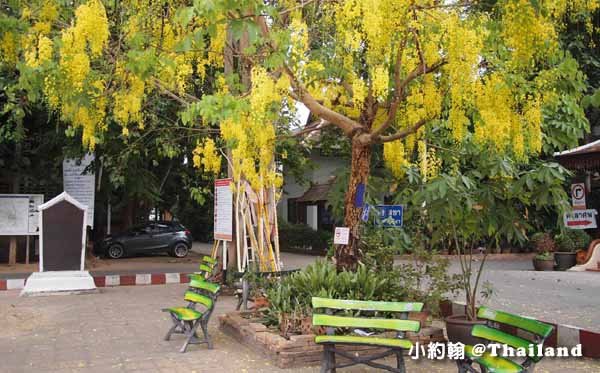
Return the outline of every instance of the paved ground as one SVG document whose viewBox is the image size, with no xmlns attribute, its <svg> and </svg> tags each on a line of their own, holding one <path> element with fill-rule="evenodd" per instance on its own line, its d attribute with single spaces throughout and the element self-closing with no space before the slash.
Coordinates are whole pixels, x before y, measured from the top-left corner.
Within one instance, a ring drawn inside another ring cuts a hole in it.
<svg viewBox="0 0 600 373">
<path fill-rule="evenodd" d="M 193 345 L 185 355 L 177 352 L 182 343 L 181 336 L 175 336 L 171 342 L 162 341 L 162 337 L 170 325 L 167 315 L 159 311 L 162 307 L 180 304 L 185 285 L 166 285 L 162 286 L 149 286 L 106 288 L 100 294 L 90 295 L 19 298 L 16 291 L 0 292 L 0 372 L 9 372 L 155 372 L 319 372 L 318 367 L 281 370 L 273 366 L 269 360 L 238 343 L 218 330 L 216 316 L 211 321 L 210 332 L 214 337 L 215 348 L 209 352 L 204 345 Z M 535 372 L 600 372 L 600 362 L 587 359 L 544 359 Z M 409 372 L 456 372 L 455 366 L 451 362 L 409 361 L 407 367 Z M 218 303 L 217 314 L 232 310 L 235 299 L 223 296 Z M 347 372 L 374 371 L 358 368 L 340 371 Z"/>
<path fill-rule="evenodd" d="M 502 255 L 487 261 L 485 271 L 482 280 L 491 282 L 496 292 L 487 305 L 557 323 L 568 324 L 600 332 L 600 273 L 588 272 L 534 272 L 532 266 L 530 256 Z M 166 256 L 140 257 L 117 260 L 104 260 L 97 262 L 91 270 L 93 275 L 174 272 L 190 272 L 195 270 L 200 255 L 210 253 L 211 244 L 195 242 L 190 257 L 182 259 L 176 259 Z M 286 269 L 301 268 L 315 261 L 319 257 L 288 253 L 282 253 L 282 258 Z M 14 277 L 15 269 L 7 272 L 0 269 L 0 278 L 9 276 Z M 451 259 L 451 271 L 455 272 L 459 270 L 458 260 Z M 21 272 L 20 277 L 27 277 L 29 272 Z M 398 259 L 398 263 L 403 261 Z"/>
</svg>

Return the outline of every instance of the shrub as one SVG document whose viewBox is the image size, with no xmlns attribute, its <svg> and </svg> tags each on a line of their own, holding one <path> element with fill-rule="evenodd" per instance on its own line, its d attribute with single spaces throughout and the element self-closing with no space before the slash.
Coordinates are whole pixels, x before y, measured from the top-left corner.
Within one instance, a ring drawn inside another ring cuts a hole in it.
<svg viewBox="0 0 600 373">
<path fill-rule="evenodd" d="M 553 254 L 550 252 L 546 252 L 548 251 L 540 253 L 535 256 L 535 259 L 540 260 L 553 260 Z"/>
<path fill-rule="evenodd" d="M 321 253 L 325 252 L 333 235 L 330 232 L 315 230 L 304 224 L 292 224 L 280 221 L 279 230 L 280 249 L 283 251 L 315 251 Z"/>
<path fill-rule="evenodd" d="M 289 321 L 291 319 L 301 320 L 311 315 L 311 305 L 312 297 L 320 297 L 344 299 L 396 301 L 405 299 L 407 294 L 400 286 L 396 271 L 378 271 L 370 269 L 363 265 L 359 266 L 356 272 L 343 271 L 339 273 L 334 264 L 328 261 L 319 260 L 301 271 L 284 278 L 277 284 L 266 290 L 269 301 L 269 307 L 266 314 L 266 319 L 269 324 L 281 326 L 283 320 Z M 286 328 L 285 333 L 301 332 L 298 330 L 290 330 Z M 292 322 L 291 325 L 300 325 Z"/>
<path fill-rule="evenodd" d="M 556 248 L 556 243 L 553 239 L 550 233 L 544 232 L 539 232 L 531 235 L 530 241 L 532 248 L 538 253 L 549 252 L 553 252 Z"/>
</svg>

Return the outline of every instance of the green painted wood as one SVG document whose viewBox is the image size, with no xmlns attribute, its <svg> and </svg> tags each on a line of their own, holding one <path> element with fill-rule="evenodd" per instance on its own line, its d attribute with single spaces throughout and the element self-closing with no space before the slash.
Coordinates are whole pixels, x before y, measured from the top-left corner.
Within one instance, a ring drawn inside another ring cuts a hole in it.
<svg viewBox="0 0 600 373">
<path fill-rule="evenodd" d="M 203 263 L 199 265 L 199 270 L 207 274 L 211 274 L 213 270 L 213 268 Z"/>
<path fill-rule="evenodd" d="M 553 329 L 551 325 L 529 318 L 524 317 L 501 311 L 494 310 L 486 307 L 480 307 L 477 316 L 479 318 L 485 319 L 513 326 L 535 334 L 544 338 L 546 338 L 552 333 Z"/>
<path fill-rule="evenodd" d="M 192 288 L 200 289 L 205 290 L 213 294 L 216 294 L 220 289 L 220 285 L 210 282 L 207 281 L 198 276 L 195 276 L 191 278 L 189 285 Z"/>
<path fill-rule="evenodd" d="M 370 328 L 387 330 L 406 331 L 411 331 L 416 332 L 420 330 L 420 324 L 418 321 L 410 320 L 387 319 L 375 318 L 346 317 L 342 316 L 336 316 L 320 314 L 313 314 L 313 325 L 320 326 L 342 327 L 355 328 Z"/>
<path fill-rule="evenodd" d="M 477 356 L 472 353 L 473 346 L 467 345 L 465 347 L 465 355 L 475 362 L 485 367 L 489 373 L 519 373 L 523 372 L 524 368 L 520 365 L 509 359 L 498 356 L 492 356 L 489 352 L 485 352 L 482 356 Z"/>
<path fill-rule="evenodd" d="M 187 321 L 191 321 L 196 320 L 202 317 L 202 313 L 198 311 L 185 307 L 174 307 L 172 308 L 168 308 L 167 310 L 180 320 Z"/>
<path fill-rule="evenodd" d="M 336 309 L 355 310 L 393 312 L 420 312 L 423 307 L 423 303 L 415 302 L 393 302 L 348 300 L 312 297 L 312 302 L 313 308 L 323 308 Z"/>
<path fill-rule="evenodd" d="M 516 348 L 525 348 L 528 352 L 528 347 L 532 342 L 520 337 L 509 334 L 499 330 L 482 325 L 475 325 L 472 330 L 472 335 L 478 337 L 486 339 L 493 342 L 497 342 L 503 344 Z M 533 355 L 528 357 L 534 361 L 539 362 L 542 358 L 542 356 Z"/>
<path fill-rule="evenodd" d="M 315 337 L 315 342 L 319 344 L 322 343 L 333 343 L 352 344 L 369 345 L 395 348 L 410 349 L 413 345 L 411 341 L 403 339 L 375 337 L 368 337 L 344 335 L 321 335 Z"/>
<path fill-rule="evenodd" d="M 212 258 L 209 256 L 203 256 L 202 261 L 203 261 L 209 264 L 212 264 L 212 266 L 216 265 L 217 261 L 217 260 Z"/>
<path fill-rule="evenodd" d="M 202 304 L 208 308 L 211 308 L 213 303 L 212 299 L 204 295 L 191 291 L 187 291 L 185 294 L 184 299 L 185 301 L 190 302 Z"/>
</svg>

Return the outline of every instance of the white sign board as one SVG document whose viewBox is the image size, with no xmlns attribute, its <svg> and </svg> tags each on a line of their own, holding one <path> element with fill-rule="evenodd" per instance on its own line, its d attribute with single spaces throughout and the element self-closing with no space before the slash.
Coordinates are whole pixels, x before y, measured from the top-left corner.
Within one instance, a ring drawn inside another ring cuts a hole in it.
<svg viewBox="0 0 600 373">
<path fill-rule="evenodd" d="M 31 195 L 23 194 L 0 194 L 0 235 L 38 235 L 39 214 L 38 209 L 38 205 L 42 204 L 44 197 L 40 194 Z"/>
<path fill-rule="evenodd" d="M 219 240 L 232 241 L 233 235 L 233 197 L 230 185 L 232 183 L 232 179 L 219 179 L 215 181 L 214 204 L 214 239 Z"/>
<path fill-rule="evenodd" d="M 588 209 L 584 210 L 576 210 L 564 214 L 564 224 L 567 228 L 574 229 L 584 229 L 597 228 L 597 224 L 596 219 L 597 211 L 594 209 Z"/>
<path fill-rule="evenodd" d="M 63 189 L 66 192 L 81 204 L 87 206 L 87 224 L 93 228 L 94 218 L 95 181 L 95 175 L 92 171 L 84 174 L 85 169 L 91 164 L 94 159 L 93 154 L 87 154 L 80 162 L 76 159 L 65 159 L 63 162 Z"/>
<path fill-rule="evenodd" d="M 346 227 L 335 227 L 334 238 L 334 244 L 346 245 L 349 243 L 349 239 L 350 229 Z"/>
<path fill-rule="evenodd" d="M 571 189 L 572 205 L 575 209 L 585 209 L 586 207 L 585 184 L 583 183 L 575 183 L 571 185 Z"/>
</svg>

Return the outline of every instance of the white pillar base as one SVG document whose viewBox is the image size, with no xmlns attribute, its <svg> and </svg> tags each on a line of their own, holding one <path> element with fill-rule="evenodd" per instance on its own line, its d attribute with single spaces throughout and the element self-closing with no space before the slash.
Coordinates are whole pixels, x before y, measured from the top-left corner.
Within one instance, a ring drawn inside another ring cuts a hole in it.
<svg viewBox="0 0 600 373">
<path fill-rule="evenodd" d="M 66 295 L 71 294 L 81 294 L 98 292 L 93 279 L 88 271 L 48 271 L 46 272 L 35 272 L 31 274 L 27 280 L 24 288 L 21 293 L 21 296 L 55 295 L 62 294 Z"/>
</svg>

